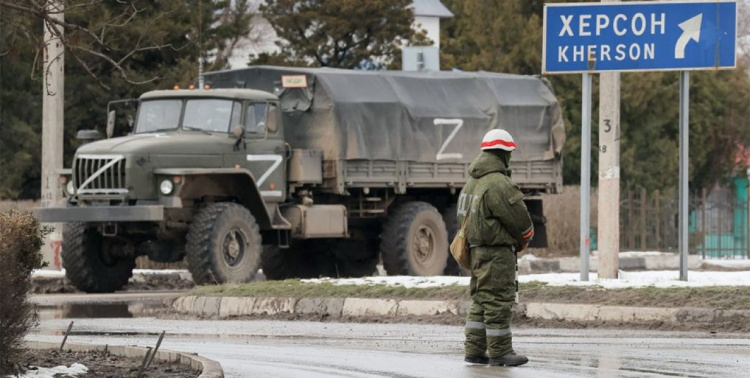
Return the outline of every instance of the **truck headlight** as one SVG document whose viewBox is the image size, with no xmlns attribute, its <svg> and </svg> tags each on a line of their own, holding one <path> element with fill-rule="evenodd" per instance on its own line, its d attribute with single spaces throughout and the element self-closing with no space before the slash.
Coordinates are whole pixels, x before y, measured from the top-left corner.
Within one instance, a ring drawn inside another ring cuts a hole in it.
<svg viewBox="0 0 750 378">
<path fill-rule="evenodd" d="M 174 186 L 171 180 L 167 179 L 161 182 L 160 186 L 160 190 L 162 194 L 167 195 L 171 194 L 173 190 Z"/>
<path fill-rule="evenodd" d="M 75 187 L 72 180 L 69 180 L 66 186 L 66 190 L 68 195 L 73 196 L 75 195 Z"/>
</svg>

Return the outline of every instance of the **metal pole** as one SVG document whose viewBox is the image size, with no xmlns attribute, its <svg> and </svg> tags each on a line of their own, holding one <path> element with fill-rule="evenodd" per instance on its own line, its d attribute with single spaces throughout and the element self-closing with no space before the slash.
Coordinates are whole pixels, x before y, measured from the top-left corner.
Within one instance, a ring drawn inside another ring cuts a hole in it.
<svg viewBox="0 0 750 378">
<path fill-rule="evenodd" d="M 582 78 L 582 132 L 581 136 L 582 140 L 581 153 L 581 179 L 580 218 L 580 237 L 581 281 L 589 281 L 589 233 L 590 219 L 589 208 L 590 194 L 591 140 L 591 98 L 592 76 L 588 73 L 583 73 Z"/>
<path fill-rule="evenodd" d="M 689 247 L 688 240 L 688 217 L 689 213 L 688 202 L 689 184 L 688 180 L 689 168 L 689 152 L 689 72 L 685 71 L 681 71 L 679 84 L 680 88 L 680 100 L 679 135 L 680 139 L 679 148 L 679 157 L 680 161 L 679 166 L 679 241 L 680 263 L 680 280 L 684 281 L 688 281 L 688 251 Z"/>
</svg>

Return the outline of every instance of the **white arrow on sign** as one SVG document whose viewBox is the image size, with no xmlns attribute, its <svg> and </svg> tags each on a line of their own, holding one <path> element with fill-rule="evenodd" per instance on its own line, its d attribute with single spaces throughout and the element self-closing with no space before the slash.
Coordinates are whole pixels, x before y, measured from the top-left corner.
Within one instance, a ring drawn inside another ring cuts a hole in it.
<svg viewBox="0 0 750 378">
<path fill-rule="evenodd" d="M 700 39 L 700 35 L 702 19 L 702 13 L 678 25 L 683 31 L 682 35 L 678 39 L 675 48 L 675 59 L 685 59 L 685 50 L 687 45 L 691 39 L 698 43 Z"/>
</svg>

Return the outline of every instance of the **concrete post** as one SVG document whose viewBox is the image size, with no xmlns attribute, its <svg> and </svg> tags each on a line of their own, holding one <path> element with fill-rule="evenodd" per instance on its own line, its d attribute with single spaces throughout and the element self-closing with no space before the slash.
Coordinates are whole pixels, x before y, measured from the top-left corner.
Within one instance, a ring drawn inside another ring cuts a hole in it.
<svg viewBox="0 0 750 378">
<path fill-rule="evenodd" d="M 44 42 L 43 102 L 42 133 L 42 170 L 41 207 L 52 207 L 60 204 L 62 186 L 59 181 L 59 172 L 63 167 L 63 151 L 64 133 L 63 122 L 64 88 L 64 48 L 62 42 L 50 30 L 51 26 L 62 32 L 62 28 L 55 25 L 50 25 L 45 22 L 44 29 Z M 43 250 L 45 261 L 49 263 L 49 267 L 59 269 L 59 257 L 62 226 L 58 225 L 49 225 L 54 227 L 54 232 L 48 237 Z M 60 20 L 64 20 L 62 0 L 48 2 L 47 9 L 51 17 Z"/>
<path fill-rule="evenodd" d="M 620 73 L 605 72 L 600 74 L 599 113 L 599 163 L 597 237 L 599 259 L 598 272 L 598 278 L 618 279 L 619 261 L 619 243 L 620 239 L 619 228 L 620 166 Z M 602 0 L 602 2 L 618 2 L 621 0 Z"/>
</svg>

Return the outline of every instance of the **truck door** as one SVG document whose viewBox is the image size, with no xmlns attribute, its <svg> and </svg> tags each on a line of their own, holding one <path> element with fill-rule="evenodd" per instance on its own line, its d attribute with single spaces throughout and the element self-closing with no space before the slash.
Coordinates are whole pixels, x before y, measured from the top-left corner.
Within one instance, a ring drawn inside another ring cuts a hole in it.
<svg viewBox="0 0 750 378">
<path fill-rule="evenodd" d="M 245 156 L 244 165 L 253 174 L 261 195 L 266 202 L 283 202 L 286 197 L 286 152 L 281 123 L 280 111 L 276 103 L 255 102 L 244 104 L 243 123 L 245 130 Z"/>
</svg>

